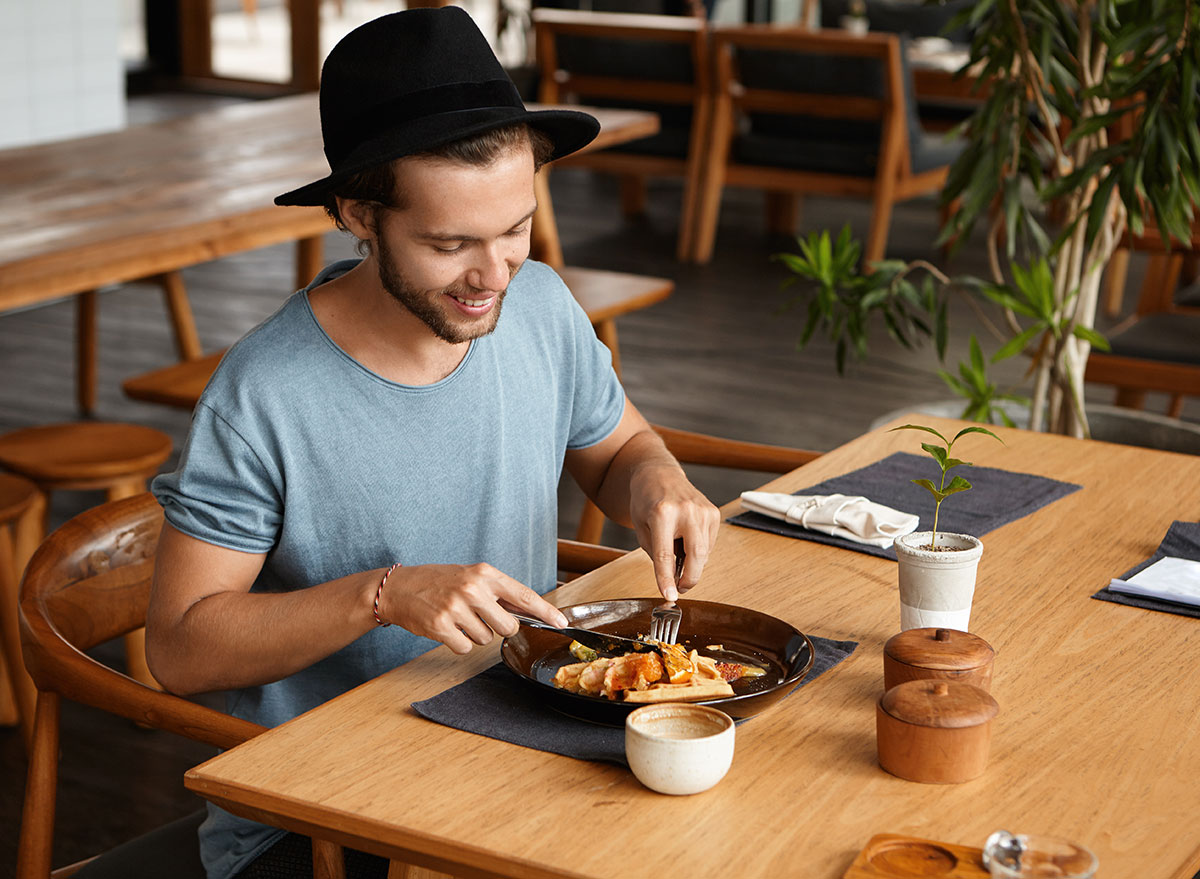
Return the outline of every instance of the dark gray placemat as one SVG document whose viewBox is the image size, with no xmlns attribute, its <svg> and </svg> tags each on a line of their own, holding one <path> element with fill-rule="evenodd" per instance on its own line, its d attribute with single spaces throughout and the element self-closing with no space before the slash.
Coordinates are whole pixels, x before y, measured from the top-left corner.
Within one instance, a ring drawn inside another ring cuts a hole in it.
<svg viewBox="0 0 1200 879">
<path fill-rule="evenodd" d="M 1155 553 L 1149 558 L 1122 574 L 1118 579 L 1126 580 L 1160 559 L 1167 556 L 1200 561 L 1200 522 L 1174 521 Z M 1111 591 L 1107 586 L 1090 597 L 1099 600 L 1157 611 L 1200 618 L 1200 607 L 1142 596 Z"/>
<path fill-rule="evenodd" d="M 959 468 L 951 473 L 961 473 L 973 486 L 972 490 L 954 495 L 943 506 L 938 523 L 939 531 L 964 533 L 979 537 L 1003 525 L 1021 518 L 1079 489 L 1078 485 L 1030 474 L 979 466 Z M 840 494 L 866 497 L 870 500 L 919 517 L 918 530 L 930 530 L 935 506 L 930 493 L 910 481 L 919 478 L 938 479 L 940 472 L 931 457 L 899 452 L 868 466 L 800 490 L 793 494 L 815 495 Z M 766 515 L 747 511 L 726 520 L 735 524 L 896 560 L 894 549 L 867 545 L 814 531 Z"/>
<path fill-rule="evenodd" d="M 532 686 L 521 680 L 502 663 L 498 663 L 466 681 L 431 698 L 412 703 L 412 707 L 423 717 L 448 726 L 531 748 L 576 758 L 627 765 L 624 754 L 624 728 L 599 725 L 572 718 L 549 707 Z M 810 636 L 815 651 L 814 666 L 797 687 L 802 687 L 852 654 L 857 645 L 856 641 L 836 641 Z"/>
</svg>

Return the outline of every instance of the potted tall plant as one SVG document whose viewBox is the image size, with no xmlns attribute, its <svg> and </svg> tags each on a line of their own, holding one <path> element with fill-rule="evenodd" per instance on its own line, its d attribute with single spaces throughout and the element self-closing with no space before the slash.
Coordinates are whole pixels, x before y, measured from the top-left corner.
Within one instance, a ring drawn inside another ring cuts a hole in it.
<svg viewBox="0 0 1200 879">
<path fill-rule="evenodd" d="M 799 252 L 778 255 L 795 275 L 817 282 L 806 289 L 807 318 L 800 342 L 802 347 L 820 328 L 836 342 L 839 372 L 849 356 L 865 357 L 871 324 L 878 318 L 897 342 L 910 348 L 931 337 L 944 357 L 948 335 L 947 298 L 956 292 L 999 308 L 1000 322 L 986 322 L 999 341 L 990 362 L 1023 353 L 1031 359 L 1030 427 L 1077 436 L 1089 435 L 1083 392 L 1084 369 L 1091 346 L 1108 347 L 1094 325 L 1101 275 L 1122 237 L 1155 226 L 1165 240 L 1191 241 L 1192 204 L 1200 194 L 1200 38 L 1200 3 L 1195 0 L 980 0 L 948 25 L 973 30 L 969 59 L 960 74 L 977 78 L 981 104 L 958 129 L 966 148 L 952 166 L 941 200 L 950 213 L 938 243 L 954 246 L 967 238 L 980 220 L 986 221 L 989 279 L 951 278 L 927 262 L 884 261 L 860 270 L 860 248 L 846 230 L 835 240 L 825 231 L 801 240 Z M 964 418 L 1011 423 L 1004 402 L 1022 398 L 991 383 L 981 345 L 972 336 L 969 360 L 941 377 L 967 400 Z"/>
</svg>

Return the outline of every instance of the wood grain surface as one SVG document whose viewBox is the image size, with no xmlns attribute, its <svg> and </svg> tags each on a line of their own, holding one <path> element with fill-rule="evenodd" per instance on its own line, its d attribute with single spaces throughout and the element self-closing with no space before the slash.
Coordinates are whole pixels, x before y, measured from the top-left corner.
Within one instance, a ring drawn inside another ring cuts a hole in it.
<svg viewBox="0 0 1200 879">
<path fill-rule="evenodd" d="M 1200 865 L 1199 796 L 1190 769 L 1199 760 L 1200 627 L 1194 619 L 1095 601 L 1088 597 L 1115 575 L 1151 554 L 1174 519 L 1200 519 L 1200 458 L 1002 429 L 1006 443 L 974 449 L 975 463 L 1046 475 L 1084 485 L 1082 490 L 985 536 L 973 614 L 975 630 L 997 650 L 992 694 L 998 702 L 988 770 L 975 781 L 949 787 L 895 779 L 877 766 L 874 711 L 882 685 L 882 646 L 899 628 L 895 563 L 877 557 L 726 525 L 694 597 L 747 606 L 779 617 L 814 635 L 861 642 L 856 654 L 771 710 L 741 725 L 732 770 L 718 786 L 699 796 L 672 798 L 651 793 L 622 768 L 551 755 L 429 723 L 409 708 L 497 661 L 497 645 L 458 658 L 442 647 L 188 772 L 189 788 L 241 814 L 464 876 L 564 877 L 739 876 L 842 877 L 871 836 L 885 831 L 976 846 L 997 828 L 1066 836 L 1096 851 L 1103 875 L 1190 878 Z M 766 486 L 770 490 L 795 490 L 914 446 L 908 436 L 877 431 L 849 443 Z M 639 550 L 552 593 L 557 604 L 652 594 L 651 564 Z M 924 418 L 934 426 L 952 430 L 957 422 Z"/>
<path fill-rule="evenodd" d="M 0 151 L 0 312 L 119 282 L 129 281 L 277 243 L 310 238 L 333 228 L 322 207 L 277 207 L 272 200 L 281 193 L 329 174 L 322 148 L 317 96 L 312 93 L 236 105 L 99 135 Z M 659 121 L 652 112 L 577 108 L 591 111 L 601 120 L 601 133 L 587 149 L 599 149 L 657 132 Z"/>
</svg>

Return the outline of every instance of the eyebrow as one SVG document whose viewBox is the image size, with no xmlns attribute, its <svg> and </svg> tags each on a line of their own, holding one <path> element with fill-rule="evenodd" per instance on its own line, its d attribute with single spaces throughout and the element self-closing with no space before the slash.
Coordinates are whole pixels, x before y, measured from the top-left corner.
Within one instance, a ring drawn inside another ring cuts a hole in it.
<svg viewBox="0 0 1200 879">
<path fill-rule="evenodd" d="M 433 232 L 428 232 L 421 234 L 421 238 L 431 241 L 476 241 L 481 240 L 480 237 L 460 234 Z M 510 227 L 508 231 L 515 229 L 530 220 L 536 211 L 537 205 Z"/>
</svg>

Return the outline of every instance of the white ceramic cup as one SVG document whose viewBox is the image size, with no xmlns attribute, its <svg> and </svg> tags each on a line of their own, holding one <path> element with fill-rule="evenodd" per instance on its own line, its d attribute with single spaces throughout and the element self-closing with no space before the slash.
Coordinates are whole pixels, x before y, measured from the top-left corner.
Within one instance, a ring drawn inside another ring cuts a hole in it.
<svg viewBox="0 0 1200 879">
<path fill-rule="evenodd" d="M 735 741 L 735 724 L 728 715 L 711 707 L 685 703 L 663 703 L 643 706 L 630 713 L 626 719 L 625 748 L 626 757 L 633 774 L 647 787 L 663 794 L 688 795 L 708 790 L 723 778 L 731 765 Z"/>
</svg>

